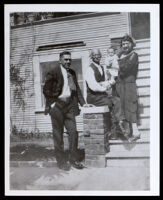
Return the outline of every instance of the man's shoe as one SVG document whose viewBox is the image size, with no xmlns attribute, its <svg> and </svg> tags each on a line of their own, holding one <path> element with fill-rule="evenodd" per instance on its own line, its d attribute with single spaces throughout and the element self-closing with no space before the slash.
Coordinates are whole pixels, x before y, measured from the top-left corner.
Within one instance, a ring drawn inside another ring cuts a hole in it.
<svg viewBox="0 0 163 200">
<path fill-rule="evenodd" d="M 76 161 L 72 162 L 71 161 L 71 166 L 77 169 L 83 169 L 84 167 L 85 166 L 81 163 Z"/>
<path fill-rule="evenodd" d="M 61 163 L 63 164 L 57 163 L 59 169 L 67 171 L 71 170 L 70 169 L 70 165 L 67 163 Z"/>
</svg>

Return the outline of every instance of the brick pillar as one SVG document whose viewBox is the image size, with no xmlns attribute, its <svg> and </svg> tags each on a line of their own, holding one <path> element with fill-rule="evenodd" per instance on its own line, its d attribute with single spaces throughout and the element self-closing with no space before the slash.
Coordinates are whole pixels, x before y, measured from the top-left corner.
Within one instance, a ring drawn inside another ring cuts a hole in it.
<svg viewBox="0 0 163 200">
<path fill-rule="evenodd" d="M 96 107 L 84 108 L 83 110 L 84 134 L 85 154 L 85 162 L 86 166 L 101 167 L 105 167 L 105 155 L 109 150 L 108 137 L 110 134 L 110 123 L 111 125 L 110 117 L 110 113 L 108 107 L 104 106 L 100 107 Z"/>
</svg>

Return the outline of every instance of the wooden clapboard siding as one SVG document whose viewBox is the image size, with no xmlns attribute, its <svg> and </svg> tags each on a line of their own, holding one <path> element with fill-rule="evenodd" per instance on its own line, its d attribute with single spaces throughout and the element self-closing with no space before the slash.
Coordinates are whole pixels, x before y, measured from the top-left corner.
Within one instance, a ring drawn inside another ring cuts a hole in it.
<svg viewBox="0 0 163 200">
<path fill-rule="evenodd" d="M 151 85 L 150 84 L 150 78 L 149 77 L 140 79 L 138 78 L 136 81 L 136 83 L 138 87 L 143 87 Z"/>
<path fill-rule="evenodd" d="M 138 72 L 138 76 L 136 76 L 140 79 L 141 78 L 149 78 L 150 76 L 150 70 L 148 69 L 146 70 L 139 70 Z"/>
<path fill-rule="evenodd" d="M 62 37 L 62 43 L 71 42 L 72 40 L 71 38 L 73 38 L 74 43 L 75 41 L 79 41 L 79 39 L 83 41 L 91 39 L 91 40 L 94 39 L 102 37 L 105 35 L 105 36 L 109 36 L 110 28 L 110 26 L 107 27 L 102 28 L 98 28 L 98 32 L 97 30 L 97 27 L 93 28 L 92 27 L 89 33 L 88 31 L 86 35 L 87 28 L 86 30 L 80 31 L 80 29 L 75 31 L 65 32 L 67 33 L 63 32 L 57 34 L 53 33 L 51 35 L 49 34 L 44 35 L 44 40 L 42 40 L 42 36 L 40 35 L 39 35 L 35 38 L 37 38 L 35 45 L 36 43 L 36 46 L 40 46 L 47 45 L 47 42 L 45 41 L 49 41 L 49 43 L 60 43 Z M 28 45 L 28 40 L 26 39 L 23 40 L 23 43 L 21 43 L 20 39 L 14 42 L 13 43 L 14 46 L 16 42 L 19 46 L 20 47 L 26 45 Z M 121 31 L 121 30 L 126 28 L 125 24 L 124 26 L 116 27 L 118 28 L 114 27 L 118 30 L 116 31 Z M 29 37 L 29 42 L 31 42 L 33 41 L 33 37 L 31 37 L 30 39 Z"/>
<path fill-rule="evenodd" d="M 139 97 L 144 96 L 149 96 L 150 94 L 150 87 L 144 87 L 146 88 L 142 87 L 138 87 L 140 88 L 137 88 L 138 95 Z"/>
<path fill-rule="evenodd" d="M 138 53 L 139 57 L 139 68 L 137 80 L 138 95 L 139 97 L 138 101 L 139 105 L 139 126 L 138 126 L 141 133 L 147 132 L 149 135 L 150 127 L 150 41 L 149 39 L 146 39 L 142 40 L 136 41 L 136 46 L 135 51 Z"/>
<path fill-rule="evenodd" d="M 13 36 L 11 37 L 17 38 L 16 43 L 19 47 L 22 46 L 30 44 L 28 42 L 33 40 L 33 39 L 32 35 L 35 34 L 36 40 L 36 45 L 40 46 L 43 45 L 47 45 L 47 43 L 57 43 L 61 41 L 62 43 L 70 41 L 71 42 L 73 37 L 73 41 L 80 39 L 96 38 L 100 36 L 107 35 L 118 31 L 123 31 L 123 28 L 127 30 L 126 23 L 126 14 L 118 14 L 120 15 L 105 16 L 97 17 L 89 19 L 74 20 L 66 22 L 57 22 L 48 24 L 40 25 L 35 26 L 33 30 L 31 27 L 26 28 L 25 33 L 22 28 L 14 30 Z M 15 41 L 13 39 L 12 44 L 14 45 Z M 28 38 L 27 36 L 28 33 Z M 20 37 L 21 34 L 21 39 Z"/>
<path fill-rule="evenodd" d="M 142 49 L 149 48 L 150 48 L 150 39 L 144 39 L 140 40 L 137 40 L 136 43 L 136 48 L 134 49 L 144 48 Z"/>
<path fill-rule="evenodd" d="M 109 16 L 110 15 L 103 16 L 99 16 L 90 18 L 80 19 L 75 19 L 67 21 L 61 21 L 43 24 L 35 25 L 37 28 L 35 31 L 36 35 L 41 35 L 41 33 L 44 37 L 44 34 L 50 33 L 54 32 L 54 30 L 58 30 L 58 32 L 63 32 L 80 30 L 82 31 L 91 27 L 104 27 L 110 25 L 114 26 L 114 27 L 118 24 L 126 24 L 126 13 L 119 13 L 121 14 L 117 14 Z M 26 37 L 26 33 L 29 35 L 31 30 L 30 26 L 26 27 L 22 27 L 14 29 L 14 33 L 11 35 L 15 38 L 16 36 L 19 37 L 19 33 L 20 34 L 25 37 Z M 113 31 L 116 31 L 114 28 Z"/>
<path fill-rule="evenodd" d="M 50 119 L 50 116 L 49 115 L 45 115 L 42 113 L 37 113 L 36 124 L 36 125 L 39 129 L 41 132 L 50 132 L 52 131 L 52 127 Z M 78 131 L 83 131 L 83 118 L 80 114 L 80 116 L 76 117 L 77 127 Z"/>
<path fill-rule="evenodd" d="M 25 72 L 31 72 L 27 80 L 26 81 L 26 85 L 31 89 L 26 93 L 34 93 L 34 85 L 33 62 L 33 55 L 36 54 L 43 55 L 48 53 L 45 51 L 43 52 L 37 52 L 36 50 L 39 46 L 62 43 L 73 42 L 78 41 L 82 41 L 87 45 L 83 47 L 69 48 L 73 51 L 78 51 L 89 50 L 96 47 L 101 47 L 103 52 L 107 47 L 110 43 L 109 35 L 119 32 L 122 34 L 128 32 L 128 28 L 127 13 L 121 13 L 119 14 L 102 16 L 98 16 L 90 18 L 69 20 L 70 21 L 61 21 L 44 24 L 23 27 L 19 27 L 11 30 L 11 35 L 10 39 L 11 43 L 11 51 L 10 56 L 12 64 L 24 63 L 21 67 L 21 76 L 24 77 L 26 76 Z M 35 93 L 30 98 L 27 94 L 25 99 L 26 105 L 25 113 L 20 110 L 19 111 L 11 95 L 12 114 L 14 123 L 19 125 L 22 121 L 22 126 L 26 129 L 33 129 L 38 128 L 42 132 L 47 132 L 51 131 L 51 125 L 49 116 L 46 116 L 42 113 L 35 113 Z M 64 49 L 54 49 L 49 51 L 48 52 L 49 54 L 58 53 Z M 78 129 L 82 130 L 80 117 L 76 119 L 78 121 L 77 125 Z M 13 89 L 11 86 L 11 94 Z"/>
<path fill-rule="evenodd" d="M 97 47 L 101 49 L 103 55 L 102 60 L 103 65 L 106 54 L 106 50 L 110 44 L 110 37 L 121 37 L 129 30 L 128 21 L 128 17 L 126 13 L 120 13 L 120 14 L 100 16 L 82 19 L 76 19 L 68 21 L 61 21 L 17 28 L 11 30 L 11 63 L 17 64 L 21 61 L 23 63 L 21 71 L 21 77 L 26 77 L 29 72 L 26 84 L 29 90 L 25 92 L 33 94 L 32 96 L 26 95 L 25 102 L 26 100 L 26 108 L 24 113 L 16 106 L 11 95 L 11 115 L 15 124 L 19 124 L 22 128 L 31 130 L 36 128 L 40 130 L 40 132 L 51 132 L 52 128 L 49 116 L 42 113 L 44 112 L 39 112 L 35 113 L 35 102 L 34 85 L 33 62 L 33 55 L 37 55 L 56 54 L 64 49 L 53 49 L 51 50 L 39 52 L 35 50 L 40 46 L 54 44 L 65 43 L 78 41 L 82 41 L 87 45 L 82 47 L 68 48 L 72 51 L 76 51 L 80 52 L 85 50 L 89 51 L 93 48 Z M 145 131 L 149 131 L 150 101 L 150 42 L 149 38 L 144 40 L 138 41 L 135 49 L 139 55 L 139 68 L 137 84 L 139 99 L 139 104 L 141 105 L 140 112 L 140 122 L 139 129 Z M 82 116 L 77 116 L 77 127 L 78 131 L 83 131 L 83 121 Z M 11 87 L 11 93 L 12 95 L 13 87 Z"/>
<path fill-rule="evenodd" d="M 148 60 L 147 62 L 139 62 L 139 70 L 143 70 L 150 69 L 150 65 Z"/>
</svg>

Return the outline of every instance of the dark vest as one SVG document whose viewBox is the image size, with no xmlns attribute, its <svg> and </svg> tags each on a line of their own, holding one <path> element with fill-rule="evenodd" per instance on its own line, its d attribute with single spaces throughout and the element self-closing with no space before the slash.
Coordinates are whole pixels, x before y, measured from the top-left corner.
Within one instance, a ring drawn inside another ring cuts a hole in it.
<svg viewBox="0 0 163 200">
<path fill-rule="evenodd" d="M 103 72 L 102 76 L 101 74 L 96 66 L 92 63 L 92 64 L 89 66 L 93 69 L 96 81 L 99 82 L 105 81 L 105 77 L 104 70 L 103 66 L 101 66 Z M 101 94 L 106 92 L 98 92 L 92 91 L 89 87 L 87 83 L 86 82 L 87 88 L 87 97 L 91 95 L 96 95 Z"/>
</svg>

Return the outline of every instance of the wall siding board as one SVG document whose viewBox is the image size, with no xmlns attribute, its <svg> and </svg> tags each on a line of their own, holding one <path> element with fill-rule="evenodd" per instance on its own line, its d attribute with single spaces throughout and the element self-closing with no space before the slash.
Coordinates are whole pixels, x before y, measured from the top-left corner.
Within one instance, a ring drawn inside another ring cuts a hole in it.
<svg viewBox="0 0 163 200">
<path fill-rule="evenodd" d="M 75 31 L 77 28 L 82 30 L 83 26 L 86 29 L 90 28 L 90 26 L 92 27 L 96 27 L 107 26 L 110 24 L 116 25 L 114 24 L 120 23 L 118 24 L 125 23 L 126 25 L 126 13 L 121 13 L 121 14 L 109 16 L 101 16 L 83 19 L 79 19 L 67 21 L 54 22 L 41 25 L 35 25 L 36 33 L 40 34 L 45 33 L 46 33 L 46 30 L 48 30 L 48 32 L 52 32 L 52 30 L 60 30 L 64 31 L 71 30 Z M 19 37 L 19 34 L 23 35 L 22 36 L 26 34 L 24 33 L 30 34 L 31 30 L 31 28 L 29 25 L 28 27 L 24 27 L 16 29 L 12 29 L 13 33 L 12 36 L 15 37 Z"/>
<path fill-rule="evenodd" d="M 85 32 L 88 39 L 90 36 L 94 36 L 94 33 L 97 34 L 97 37 L 101 35 L 103 33 L 107 34 L 111 34 L 123 29 L 123 28 L 126 29 L 126 24 L 121 24 L 121 26 L 117 26 L 115 23 L 114 26 L 109 24 L 108 26 L 100 27 L 99 26 L 97 31 L 97 26 L 93 27 L 91 26 L 87 28 L 83 30 L 79 27 L 78 30 L 76 26 L 75 30 L 73 30 L 69 29 L 64 32 L 63 31 L 59 29 L 52 29 L 52 27 L 50 27 L 50 28 L 52 32 L 49 32 L 45 29 L 46 30 L 44 34 L 37 34 L 33 31 L 31 35 L 29 36 L 29 40 L 31 41 L 33 41 L 34 37 L 32 36 L 35 36 L 35 39 L 39 41 L 41 40 L 39 39 L 45 37 L 45 39 L 50 39 L 48 40 L 51 41 L 56 41 L 56 39 L 63 38 L 65 38 L 66 35 L 74 38 L 74 36 L 76 36 L 82 38 L 85 36 Z M 12 42 L 13 45 L 15 42 L 20 43 L 23 38 L 23 42 L 29 41 L 28 40 L 26 37 L 22 37 L 22 38 L 19 36 L 20 37 L 13 41 Z M 89 28 L 89 32 L 87 31 L 88 29 Z M 45 42 L 47 40 L 43 41 Z M 57 31 L 59 30 L 59 32 Z M 48 34 L 46 33 L 48 32 Z"/>
</svg>

